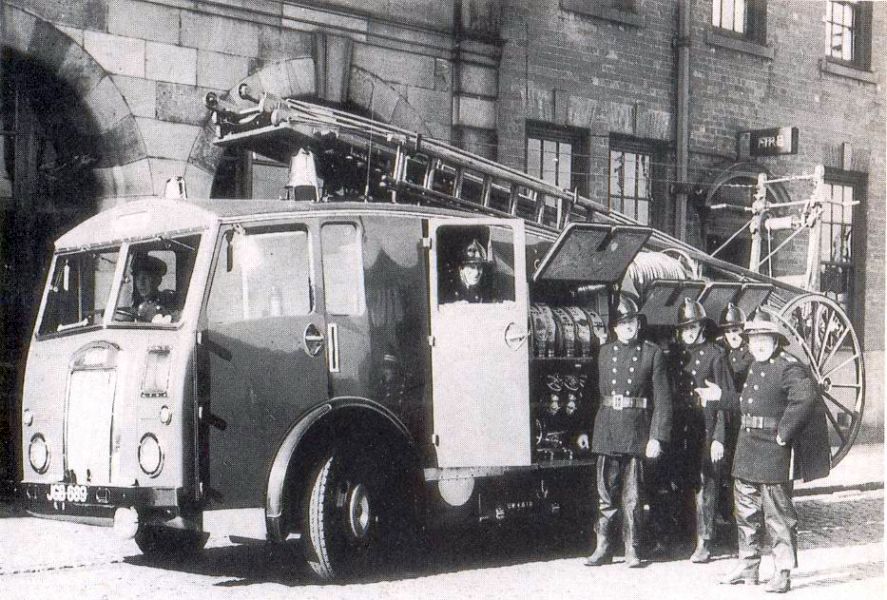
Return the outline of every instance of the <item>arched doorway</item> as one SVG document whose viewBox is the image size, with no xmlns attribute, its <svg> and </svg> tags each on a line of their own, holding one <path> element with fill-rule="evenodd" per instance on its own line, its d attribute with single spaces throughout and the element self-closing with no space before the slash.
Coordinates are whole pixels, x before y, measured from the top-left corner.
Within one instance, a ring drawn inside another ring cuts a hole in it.
<svg viewBox="0 0 887 600">
<path fill-rule="evenodd" d="M 750 211 L 756 190 L 758 174 L 765 173 L 769 179 L 771 175 L 767 169 L 755 163 L 736 163 L 718 171 L 716 176 L 708 184 L 704 204 L 700 210 L 702 229 L 702 239 L 705 251 L 710 254 L 717 252 L 715 257 L 748 269 L 752 243 L 752 238 L 748 225 L 752 215 Z M 782 185 L 768 186 L 768 201 L 773 202 L 783 202 L 788 200 L 788 195 Z M 761 272 L 769 274 L 775 269 L 776 256 L 760 266 Z M 762 260 L 769 252 L 765 241 L 761 255 Z"/>
<path fill-rule="evenodd" d="M 37 61 L 7 47 L 0 52 L 0 299 L 0 457 L 0 481 L 11 480 L 15 474 L 13 470 L 14 418 L 17 412 L 14 402 L 32 324 L 39 306 L 40 291 L 51 254 L 53 240 L 77 223 L 95 212 L 99 185 L 92 169 L 98 158 L 91 142 L 97 129 L 73 88 Z"/>
</svg>

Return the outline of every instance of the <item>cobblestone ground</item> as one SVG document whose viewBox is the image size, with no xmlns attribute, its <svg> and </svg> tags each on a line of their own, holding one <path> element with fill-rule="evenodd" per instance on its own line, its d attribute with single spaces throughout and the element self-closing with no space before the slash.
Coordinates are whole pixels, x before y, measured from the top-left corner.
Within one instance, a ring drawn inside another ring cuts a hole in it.
<svg viewBox="0 0 887 600">
<path fill-rule="evenodd" d="M 620 562 L 593 570 L 583 566 L 584 536 L 574 531 L 559 535 L 529 527 L 519 530 L 497 529 L 445 536 L 386 578 L 343 585 L 316 585 L 299 566 L 298 549 L 263 546 L 233 546 L 225 539 L 211 538 L 208 549 L 194 561 L 172 564 L 151 563 L 141 556 L 133 542 L 114 539 L 109 530 L 11 515 L 7 509 L 5 518 L 0 518 L 0 598 L 9 599 L 69 596 L 80 599 L 125 598 L 303 598 L 525 598 L 666 599 L 699 600 L 765 597 L 763 586 L 721 586 L 714 583 L 733 563 L 726 554 L 706 565 L 694 565 L 685 560 L 690 550 L 684 547 L 667 559 L 646 564 L 644 569 L 628 570 Z M 794 572 L 792 598 L 883 598 L 885 590 L 883 532 L 883 490 L 799 498 L 799 569 Z M 773 565 L 765 558 L 761 576 L 768 577 Z"/>
</svg>

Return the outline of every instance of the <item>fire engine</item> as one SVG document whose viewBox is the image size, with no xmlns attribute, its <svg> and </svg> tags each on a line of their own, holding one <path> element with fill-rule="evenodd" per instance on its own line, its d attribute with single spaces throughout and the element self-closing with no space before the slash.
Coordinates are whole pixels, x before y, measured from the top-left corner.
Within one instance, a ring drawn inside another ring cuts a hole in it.
<svg viewBox="0 0 887 600">
<path fill-rule="evenodd" d="M 239 146 L 292 165 L 289 183 L 279 198 L 260 200 L 190 200 L 175 182 L 168 197 L 126 201 L 83 222 L 58 239 L 28 356 L 22 403 L 22 502 L 32 515 L 113 526 L 153 556 L 198 552 L 211 532 L 278 543 L 299 537 L 309 566 L 323 579 L 346 577 L 371 566 L 416 527 L 547 517 L 578 519 L 590 502 L 593 457 L 576 444 L 596 410 L 595 359 L 619 292 L 635 292 L 650 331 L 667 331 L 685 297 L 701 301 L 710 315 L 732 302 L 747 311 L 765 303 L 782 317 L 820 384 L 833 430 L 835 464 L 846 453 L 858 429 L 863 407 L 863 364 L 856 335 L 840 307 L 828 298 L 706 255 L 689 245 L 575 194 L 437 140 L 331 108 L 267 95 L 246 109 L 227 108 L 213 95 L 207 97 L 221 146 Z M 472 294 L 458 293 L 464 263 L 483 284 Z"/>
</svg>

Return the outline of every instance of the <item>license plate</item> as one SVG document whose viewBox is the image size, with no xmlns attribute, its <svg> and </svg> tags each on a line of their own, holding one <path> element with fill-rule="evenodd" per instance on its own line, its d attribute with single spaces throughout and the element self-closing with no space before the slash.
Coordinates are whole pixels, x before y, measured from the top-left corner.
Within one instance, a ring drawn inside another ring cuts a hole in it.
<svg viewBox="0 0 887 600">
<path fill-rule="evenodd" d="M 79 503 L 86 502 L 88 497 L 88 486 L 71 484 L 51 484 L 50 489 L 46 497 L 48 501 L 59 502 L 66 502 Z"/>
</svg>

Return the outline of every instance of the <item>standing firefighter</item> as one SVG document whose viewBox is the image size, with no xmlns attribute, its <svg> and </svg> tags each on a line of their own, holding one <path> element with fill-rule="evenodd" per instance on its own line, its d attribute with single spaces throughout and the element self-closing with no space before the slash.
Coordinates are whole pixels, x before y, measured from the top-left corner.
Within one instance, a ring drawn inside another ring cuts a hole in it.
<svg viewBox="0 0 887 600">
<path fill-rule="evenodd" d="M 750 366 L 754 361 L 744 334 L 744 327 L 747 317 L 743 310 L 731 302 L 722 310 L 718 324 L 722 335 L 721 342 L 726 354 L 733 381 L 733 388 L 737 393 L 742 391 Z M 725 431 L 725 451 L 723 463 L 729 467 L 733 462 L 739 427 L 739 415 L 730 411 L 723 412 Z M 720 499 L 721 513 L 728 522 L 735 525 L 733 517 L 733 487 L 731 478 L 725 477 L 722 481 Z"/>
<path fill-rule="evenodd" d="M 597 542 L 596 548 L 585 564 L 589 566 L 598 566 L 612 561 L 617 516 L 621 510 L 626 565 L 630 567 L 639 567 L 638 549 L 642 511 L 640 498 L 644 455 L 650 459 L 657 459 L 662 451 L 662 443 L 669 440 L 671 428 L 671 401 L 665 362 L 661 350 L 654 343 L 638 340 L 640 324 L 637 304 L 627 296 L 621 296 L 613 323 L 617 340 L 600 347 L 598 367 L 601 403 L 595 418 L 591 450 L 598 455 L 596 469 L 600 513 L 595 527 Z"/>
<path fill-rule="evenodd" d="M 745 327 L 753 360 L 742 394 L 725 392 L 711 384 L 697 390 L 705 402 L 721 399 L 722 408 L 741 412 L 740 429 L 733 466 L 735 513 L 738 528 L 739 558 L 737 565 L 721 582 L 726 584 L 757 583 L 765 525 L 771 539 L 776 572 L 767 588 L 768 592 L 785 593 L 791 588 L 790 572 L 797 564 L 797 514 L 792 500 L 793 478 L 814 479 L 827 475 L 830 467 L 829 449 L 825 416 L 815 384 L 804 366 L 783 348 L 789 342 L 768 313 L 759 309 Z"/>
<path fill-rule="evenodd" d="M 721 466 L 724 455 L 725 429 L 723 413 L 714 407 L 703 407 L 694 390 L 707 380 L 715 383 L 723 389 L 732 392 L 733 384 L 722 348 L 705 339 L 706 313 L 701 303 L 688 299 L 678 308 L 677 325 L 681 348 L 676 357 L 677 369 L 674 377 L 675 401 L 676 449 L 672 457 L 681 473 L 680 481 L 682 489 L 694 491 L 695 500 L 695 523 L 696 547 L 690 559 L 693 563 L 706 563 L 711 559 L 712 543 L 714 537 Z"/>
</svg>

